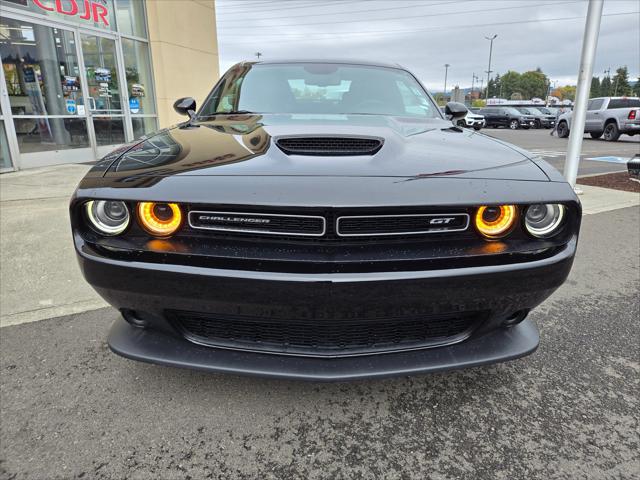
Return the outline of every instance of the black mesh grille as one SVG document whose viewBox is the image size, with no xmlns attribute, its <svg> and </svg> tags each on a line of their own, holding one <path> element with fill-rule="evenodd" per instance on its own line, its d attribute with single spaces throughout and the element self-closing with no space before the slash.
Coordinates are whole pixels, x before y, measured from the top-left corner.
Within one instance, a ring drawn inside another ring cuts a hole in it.
<svg viewBox="0 0 640 480">
<path fill-rule="evenodd" d="M 378 151 L 382 145 L 382 141 L 378 139 L 364 138 L 338 137 L 297 137 L 293 138 L 284 138 L 278 139 L 276 143 L 281 150 L 288 154 L 320 156 L 337 156 L 360 155 L 372 155 Z"/>
<path fill-rule="evenodd" d="M 410 234 L 431 233 L 451 231 L 461 231 L 467 229 L 469 218 L 467 214 L 427 214 L 423 215 L 365 216 L 342 217 L 338 219 L 337 230 L 339 235 L 345 236 Z"/>
<path fill-rule="evenodd" d="M 350 319 L 297 320 L 230 315 L 218 316 L 185 312 L 171 312 L 171 316 L 177 328 L 190 340 L 208 345 L 230 348 L 241 348 L 276 353 L 328 356 L 378 352 L 430 346 L 462 340 L 484 317 L 477 313 L 461 313 L 432 316 L 418 316 L 394 318 Z"/>
<path fill-rule="evenodd" d="M 189 213 L 189 223 L 191 227 L 196 229 L 248 233 L 271 234 L 317 236 L 323 235 L 325 231 L 325 218 L 316 216 L 308 216 L 265 214 L 207 211 L 194 210 Z"/>
</svg>

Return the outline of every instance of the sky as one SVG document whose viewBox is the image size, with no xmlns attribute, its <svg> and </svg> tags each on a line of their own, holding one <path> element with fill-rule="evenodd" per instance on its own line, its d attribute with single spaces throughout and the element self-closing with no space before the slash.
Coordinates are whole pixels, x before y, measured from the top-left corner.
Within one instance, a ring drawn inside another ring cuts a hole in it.
<svg viewBox="0 0 640 480">
<path fill-rule="evenodd" d="M 445 75 L 445 64 L 449 64 L 447 79 L 447 90 L 457 85 L 463 88 L 470 88 L 474 74 L 486 83 L 490 42 L 484 38 L 498 34 L 494 41 L 491 68 L 493 75 L 511 70 L 522 72 L 540 67 L 557 86 L 576 84 L 588 1 L 540 0 L 237 0 L 216 0 L 216 15 L 221 74 L 238 61 L 256 60 L 255 52 L 261 52 L 261 59 L 304 58 L 318 59 L 337 58 L 369 60 L 397 63 L 409 69 L 432 91 L 443 91 Z M 602 77 L 604 71 L 610 68 L 613 75 L 617 66 L 628 65 L 631 80 L 636 80 L 640 74 L 640 0 L 605 0 L 593 75 Z"/>
</svg>

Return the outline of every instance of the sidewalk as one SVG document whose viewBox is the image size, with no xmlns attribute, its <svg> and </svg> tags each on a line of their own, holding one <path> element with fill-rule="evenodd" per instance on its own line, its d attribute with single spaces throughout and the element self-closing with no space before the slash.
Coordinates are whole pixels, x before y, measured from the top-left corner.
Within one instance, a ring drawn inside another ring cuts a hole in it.
<svg viewBox="0 0 640 480">
<path fill-rule="evenodd" d="M 0 175 L 0 326 L 23 323 L 100 308 L 107 305 L 83 280 L 73 250 L 68 214 L 69 199 L 76 185 L 90 167 L 85 165 L 62 165 Z"/>
<path fill-rule="evenodd" d="M 0 175 L 0 326 L 4 326 L 35 321 L 105 307 L 106 303 L 85 283 L 79 270 L 73 249 L 67 209 L 70 197 L 78 182 L 90 167 L 83 165 L 62 165 Z M 640 205 L 640 195 L 597 187 L 581 186 L 584 192 L 580 197 L 585 215 L 599 213 L 616 209 Z"/>
</svg>

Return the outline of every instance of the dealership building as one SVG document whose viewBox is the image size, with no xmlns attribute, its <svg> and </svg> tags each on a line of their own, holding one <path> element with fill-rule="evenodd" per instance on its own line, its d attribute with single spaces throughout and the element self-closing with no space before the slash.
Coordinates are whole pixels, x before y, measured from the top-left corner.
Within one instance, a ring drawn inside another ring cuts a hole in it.
<svg viewBox="0 0 640 480">
<path fill-rule="evenodd" d="M 171 107 L 176 98 L 190 96 L 201 103 L 219 76 L 219 69 L 214 0 L 0 0 L 0 50 L 2 65 L 0 72 L 0 172 L 64 163 L 89 162 L 98 159 L 117 146 L 180 120 Z"/>
</svg>

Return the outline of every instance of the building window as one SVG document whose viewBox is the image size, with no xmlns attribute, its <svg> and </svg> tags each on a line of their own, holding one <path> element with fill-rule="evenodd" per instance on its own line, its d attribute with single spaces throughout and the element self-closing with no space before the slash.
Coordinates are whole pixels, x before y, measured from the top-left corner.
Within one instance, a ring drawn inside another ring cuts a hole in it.
<svg viewBox="0 0 640 480">
<path fill-rule="evenodd" d="M 155 96 L 153 89 L 151 65 L 149 53 L 149 47 L 147 43 L 126 38 L 122 38 L 122 49 L 123 51 L 130 110 L 132 115 L 155 114 L 156 110 L 154 98 Z"/>
<path fill-rule="evenodd" d="M 154 117 L 132 117 L 133 135 L 135 139 L 139 138 L 145 135 L 153 132 L 157 130 L 157 119 Z"/>
<path fill-rule="evenodd" d="M 8 142 L 4 126 L 4 121 L 0 119 L 0 170 L 11 169 L 12 165 L 10 154 L 8 146 Z"/>
<path fill-rule="evenodd" d="M 144 2 L 140 0 L 117 0 L 116 7 L 116 14 L 118 26 L 118 31 L 122 34 L 143 38 L 147 38 L 147 34 L 145 16 Z"/>
<path fill-rule="evenodd" d="M 81 95 L 78 60 L 76 52 L 74 34 L 68 31 L 11 19 L 3 19 L 2 27 L 8 34 L 8 39 L 0 41 L 0 50 L 6 85 L 13 115 L 66 115 L 68 106 L 76 104 Z"/>
</svg>

